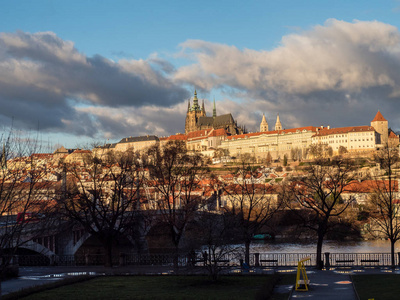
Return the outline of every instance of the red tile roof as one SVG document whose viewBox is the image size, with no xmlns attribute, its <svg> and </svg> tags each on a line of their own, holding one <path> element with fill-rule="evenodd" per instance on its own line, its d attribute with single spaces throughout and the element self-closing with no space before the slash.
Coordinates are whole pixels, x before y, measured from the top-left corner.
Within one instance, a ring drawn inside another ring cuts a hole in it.
<svg viewBox="0 0 400 300">
<path fill-rule="evenodd" d="M 217 136 L 227 136 L 228 134 L 226 130 L 222 128 L 220 129 L 215 129 L 210 132 L 209 135 L 210 136 L 216 137 Z"/>
<path fill-rule="evenodd" d="M 176 135 L 172 135 L 168 137 L 164 138 L 164 140 L 187 140 L 187 135 L 183 134 L 174 134 Z"/>
<path fill-rule="evenodd" d="M 314 136 L 324 136 L 334 134 L 340 134 L 352 132 L 358 132 L 375 131 L 375 129 L 371 126 L 354 126 L 352 127 L 330 128 L 331 129 L 325 128 L 324 128 L 318 131 Z"/>
<path fill-rule="evenodd" d="M 212 129 L 202 129 L 204 130 L 200 130 L 188 133 L 187 136 L 188 139 L 191 139 L 201 137 L 206 137 Z"/>
<path fill-rule="evenodd" d="M 381 121 L 387 121 L 380 112 L 379 109 L 373 120 L 372 121 L 372 122 Z"/>
<path fill-rule="evenodd" d="M 311 131 L 315 132 L 317 131 L 317 127 L 311 126 L 306 126 L 308 127 L 303 127 L 287 129 L 270 131 L 262 132 L 251 133 L 243 134 L 240 135 L 228 136 L 227 139 L 231 139 L 232 140 L 236 139 L 245 138 L 262 135 L 265 134 L 281 134 L 294 133 L 301 132 L 305 130 L 307 131 Z"/>
</svg>

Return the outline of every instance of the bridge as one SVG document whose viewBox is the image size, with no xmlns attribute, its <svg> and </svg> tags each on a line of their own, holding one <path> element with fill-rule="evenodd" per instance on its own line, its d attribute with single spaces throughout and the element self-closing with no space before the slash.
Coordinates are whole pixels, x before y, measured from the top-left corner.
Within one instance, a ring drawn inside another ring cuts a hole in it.
<svg viewBox="0 0 400 300">
<path fill-rule="evenodd" d="M 97 239 L 85 230 L 81 225 L 65 220 L 58 219 L 54 220 L 41 219 L 26 224 L 22 224 L 22 232 L 20 239 L 15 239 L 9 242 L 9 248 L 18 248 L 17 254 L 35 256 L 39 264 L 72 264 L 76 263 L 83 264 L 102 264 L 104 253 L 104 248 Z M 157 231 L 161 230 L 168 231 L 166 226 L 160 225 L 159 219 L 160 211 L 154 210 L 140 211 L 140 213 L 143 217 L 138 219 L 143 221 L 136 223 L 136 228 L 131 228 L 123 235 L 124 239 L 120 241 L 113 251 L 117 261 L 120 253 L 138 253 L 147 254 L 149 249 L 148 241 L 149 235 L 153 229 Z M 6 234 L 6 226 L 0 227 L 0 236 Z M 199 211 L 196 213 L 209 213 L 217 217 L 221 215 L 214 212 Z M 165 246 L 161 243 L 169 240 L 166 237 L 165 240 L 160 242 L 160 249 Z M 8 226 L 21 226 L 21 224 L 15 223 Z"/>
</svg>

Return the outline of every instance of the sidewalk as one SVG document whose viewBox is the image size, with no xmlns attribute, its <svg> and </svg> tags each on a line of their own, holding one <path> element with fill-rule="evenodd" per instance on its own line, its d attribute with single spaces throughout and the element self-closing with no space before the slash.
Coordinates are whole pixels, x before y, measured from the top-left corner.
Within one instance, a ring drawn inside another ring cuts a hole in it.
<svg viewBox="0 0 400 300">
<path fill-rule="evenodd" d="M 307 275 L 310 282 L 309 291 L 295 291 L 294 289 L 290 299 L 296 299 L 303 298 L 312 299 L 335 300 L 339 299 L 344 300 L 355 300 L 357 299 L 355 291 L 354 291 L 350 275 L 338 273 L 334 271 L 307 270 Z"/>
</svg>

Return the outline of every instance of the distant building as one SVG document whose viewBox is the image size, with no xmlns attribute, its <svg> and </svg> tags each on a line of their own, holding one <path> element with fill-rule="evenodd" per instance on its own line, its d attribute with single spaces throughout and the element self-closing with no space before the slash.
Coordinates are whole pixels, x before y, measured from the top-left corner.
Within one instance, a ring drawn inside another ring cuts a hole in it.
<svg viewBox="0 0 400 300">
<path fill-rule="evenodd" d="M 399 137 L 393 132 L 388 130 L 388 121 L 383 116 L 379 110 L 371 122 L 371 126 L 356 126 L 337 128 L 321 127 L 313 137 L 313 143 L 320 143 L 332 147 L 334 154 L 338 154 L 340 148 L 343 147 L 350 152 L 358 152 L 371 151 L 389 145 L 389 147 L 397 147 L 399 144 Z"/>
<path fill-rule="evenodd" d="M 141 151 L 159 143 L 159 139 L 157 136 L 153 135 L 146 135 L 148 136 L 130 137 L 124 138 L 119 142 L 115 144 L 114 150 L 117 151 L 124 152 L 128 150 L 137 151 Z"/>
</svg>

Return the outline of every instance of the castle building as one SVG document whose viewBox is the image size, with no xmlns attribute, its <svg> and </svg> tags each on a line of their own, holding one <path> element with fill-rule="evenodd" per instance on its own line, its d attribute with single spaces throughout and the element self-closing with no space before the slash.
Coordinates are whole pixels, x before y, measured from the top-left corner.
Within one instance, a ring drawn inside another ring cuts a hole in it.
<svg viewBox="0 0 400 300">
<path fill-rule="evenodd" d="M 397 147 L 399 144 L 399 138 L 393 131 L 389 132 L 388 121 L 383 116 L 379 110 L 371 122 L 371 126 L 356 126 L 337 128 L 322 127 L 313 137 L 313 143 L 317 143 L 324 144 L 331 147 L 334 153 L 338 153 L 341 146 L 350 152 L 358 152 L 369 151 L 381 148 L 387 145 L 390 147 Z"/>
<path fill-rule="evenodd" d="M 193 105 L 190 107 L 190 99 L 188 103 L 188 107 L 185 124 L 185 134 L 196 131 L 200 130 L 211 129 L 222 129 L 226 130 L 229 134 L 233 135 L 238 134 L 243 134 L 244 129 L 237 126 L 237 123 L 234 119 L 230 113 L 218 116 L 217 115 L 215 101 L 214 99 L 213 116 L 211 117 L 207 117 L 204 105 L 204 100 L 201 107 L 198 102 L 197 93 L 195 90 L 193 101 Z"/>
</svg>

